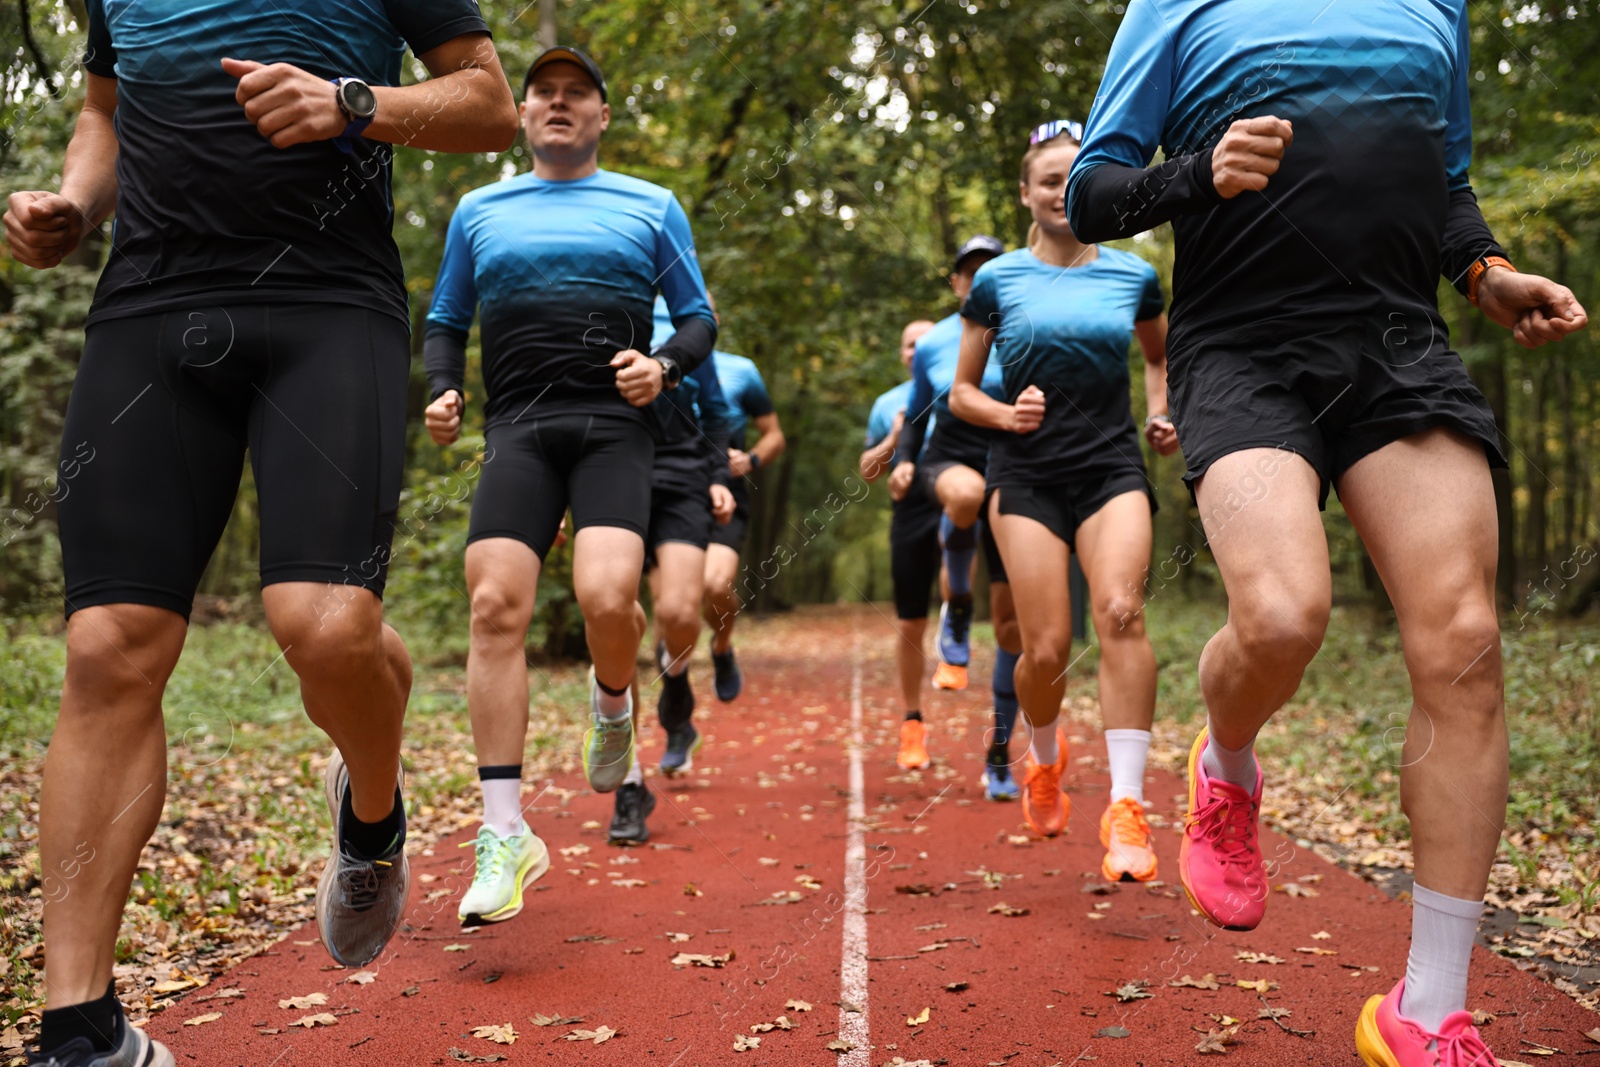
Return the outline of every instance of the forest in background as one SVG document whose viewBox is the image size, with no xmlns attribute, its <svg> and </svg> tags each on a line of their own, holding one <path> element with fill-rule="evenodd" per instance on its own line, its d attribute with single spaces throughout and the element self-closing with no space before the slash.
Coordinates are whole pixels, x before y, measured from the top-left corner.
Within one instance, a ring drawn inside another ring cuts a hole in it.
<svg viewBox="0 0 1600 1067">
<path fill-rule="evenodd" d="M 758 610 L 808 602 L 888 598 L 885 485 L 865 491 L 853 472 L 871 399 L 904 376 L 895 352 L 903 323 L 956 310 L 945 278 L 954 248 L 975 231 L 1020 244 L 1028 221 L 1016 198 L 1016 168 L 1030 128 L 1043 119 L 1087 114 L 1123 5 L 1072 0 L 907 3 L 889 0 L 614 0 L 554 5 L 560 40 L 588 49 L 607 71 L 613 112 L 600 163 L 672 188 L 690 215 L 703 268 L 723 316 L 721 348 L 751 357 L 762 369 L 790 440 L 787 456 L 755 477 L 753 525 L 742 586 Z M 1520 5 L 1472 4 L 1474 182 L 1490 223 L 1519 266 L 1565 281 L 1595 314 L 1600 303 L 1600 4 Z M 1600 598 L 1595 455 L 1600 423 L 1600 360 L 1593 331 L 1529 353 L 1443 285 L 1440 296 L 1455 346 L 1494 406 L 1512 465 L 1499 479 L 1502 595 L 1508 627 L 1534 616 L 1580 614 Z M 57 271 L 38 273 L 0 254 L 0 613 L 17 618 L 59 612 L 60 567 L 54 502 L 72 486 L 56 478 L 61 422 L 81 346 L 83 321 L 106 245 L 103 235 Z M 407 476 L 388 597 L 397 625 L 438 635 L 423 657 L 452 659 L 465 649 L 467 611 L 460 571 L 477 436 L 440 451 L 419 424 L 425 393 L 419 358 L 414 366 Z M 0 189 L 54 188 L 82 91 L 82 0 L 15 0 L 0 5 Z M 455 156 L 400 150 L 394 160 L 395 233 L 407 270 L 414 325 L 425 315 L 450 216 L 462 193 L 529 167 L 521 140 L 508 154 Z M 1151 460 L 1160 500 L 1151 586 L 1194 596 L 1220 595 L 1177 459 Z M 256 502 L 247 474 L 236 512 L 204 582 L 203 594 L 228 604 L 256 589 Z M 1380 584 L 1335 499 L 1326 515 L 1340 599 L 1386 607 Z M 538 50 L 539 6 L 481 0 L 505 66 L 516 80 Z M 579 627 L 569 593 L 546 581 L 532 644 L 552 653 L 572 651 Z M 1170 279 L 1170 229 L 1127 244 Z"/>
</svg>

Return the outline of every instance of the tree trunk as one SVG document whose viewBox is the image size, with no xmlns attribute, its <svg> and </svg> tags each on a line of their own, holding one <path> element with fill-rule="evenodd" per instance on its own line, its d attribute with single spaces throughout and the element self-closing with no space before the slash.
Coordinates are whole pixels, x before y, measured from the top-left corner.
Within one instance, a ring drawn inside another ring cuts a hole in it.
<svg viewBox="0 0 1600 1067">
<path fill-rule="evenodd" d="M 540 9 L 538 35 L 542 50 L 557 46 L 558 41 L 557 18 L 557 0 L 540 0 Z"/>
</svg>

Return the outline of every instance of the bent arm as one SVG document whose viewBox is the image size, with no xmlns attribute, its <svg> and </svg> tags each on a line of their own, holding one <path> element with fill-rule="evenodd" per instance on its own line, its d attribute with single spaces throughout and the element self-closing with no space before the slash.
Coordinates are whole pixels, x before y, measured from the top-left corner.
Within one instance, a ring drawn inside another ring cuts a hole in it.
<svg viewBox="0 0 1600 1067">
<path fill-rule="evenodd" d="M 1168 322 L 1166 314 L 1162 313 L 1157 318 L 1135 322 L 1135 334 L 1143 354 L 1145 365 L 1144 369 L 1145 389 L 1147 401 L 1147 416 L 1167 415 L 1169 411 L 1167 395 L 1167 365 L 1166 344 Z"/>
<path fill-rule="evenodd" d="M 964 317 L 957 367 L 949 398 L 951 412 L 961 420 L 977 426 L 1000 430 L 1011 430 L 1013 407 L 991 397 L 981 389 L 981 382 L 988 360 L 993 330 Z"/>
<path fill-rule="evenodd" d="M 428 81 L 406 86 L 373 86 L 378 109 L 373 121 L 363 134 L 364 138 L 428 150 L 460 153 L 504 151 L 512 146 L 519 127 L 516 105 L 496 51 L 488 34 L 476 33 L 456 37 L 418 56 L 432 76 Z"/>
<path fill-rule="evenodd" d="M 928 370 L 928 359 L 924 350 L 919 349 L 914 356 L 912 366 L 912 390 L 907 402 L 901 429 L 895 451 L 902 458 L 901 462 L 914 464 L 920 455 L 932 414 L 934 395 Z"/>
<path fill-rule="evenodd" d="M 116 166 L 119 148 L 114 126 L 114 116 L 118 100 L 118 83 L 116 78 L 87 73 L 87 94 L 65 156 L 60 194 L 78 207 L 89 227 L 98 226 L 115 211 L 118 192 Z"/>
<path fill-rule="evenodd" d="M 749 451 L 753 455 L 759 455 L 762 467 L 772 464 L 782 455 L 786 447 L 786 438 L 781 428 L 779 417 L 774 411 L 767 414 L 754 417 L 751 421 L 760 435 L 758 439 Z"/>
</svg>

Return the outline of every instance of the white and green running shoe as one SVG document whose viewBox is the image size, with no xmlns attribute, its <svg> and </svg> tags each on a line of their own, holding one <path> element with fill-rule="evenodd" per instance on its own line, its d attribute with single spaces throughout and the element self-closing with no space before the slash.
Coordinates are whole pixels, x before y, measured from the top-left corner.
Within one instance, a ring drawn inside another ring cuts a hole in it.
<svg viewBox="0 0 1600 1067">
<path fill-rule="evenodd" d="M 628 712 L 615 721 L 603 717 L 598 710 L 598 682 L 591 671 L 590 727 L 584 738 L 582 753 L 584 769 L 589 784 L 596 792 L 607 793 L 615 791 L 622 783 L 633 763 L 634 757 L 634 735 L 630 691 Z"/>
<path fill-rule="evenodd" d="M 481 827 L 476 839 L 459 847 L 473 846 L 475 851 L 475 873 L 473 883 L 464 896 L 457 912 L 462 924 L 472 926 L 503 921 L 511 918 L 522 910 L 525 889 L 549 870 L 549 852 L 544 842 L 523 821 L 520 833 L 503 838 L 487 826 Z"/>
</svg>

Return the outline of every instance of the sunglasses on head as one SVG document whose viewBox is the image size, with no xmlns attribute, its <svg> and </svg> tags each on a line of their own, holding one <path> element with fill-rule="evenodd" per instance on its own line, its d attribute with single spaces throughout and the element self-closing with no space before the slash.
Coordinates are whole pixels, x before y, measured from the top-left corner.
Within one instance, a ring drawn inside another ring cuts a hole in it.
<svg viewBox="0 0 1600 1067">
<path fill-rule="evenodd" d="M 1062 119 L 1047 122 L 1035 128 L 1030 135 L 1029 142 L 1030 146 L 1038 144 L 1064 134 L 1081 144 L 1083 137 L 1083 125 L 1079 121 Z"/>
</svg>

